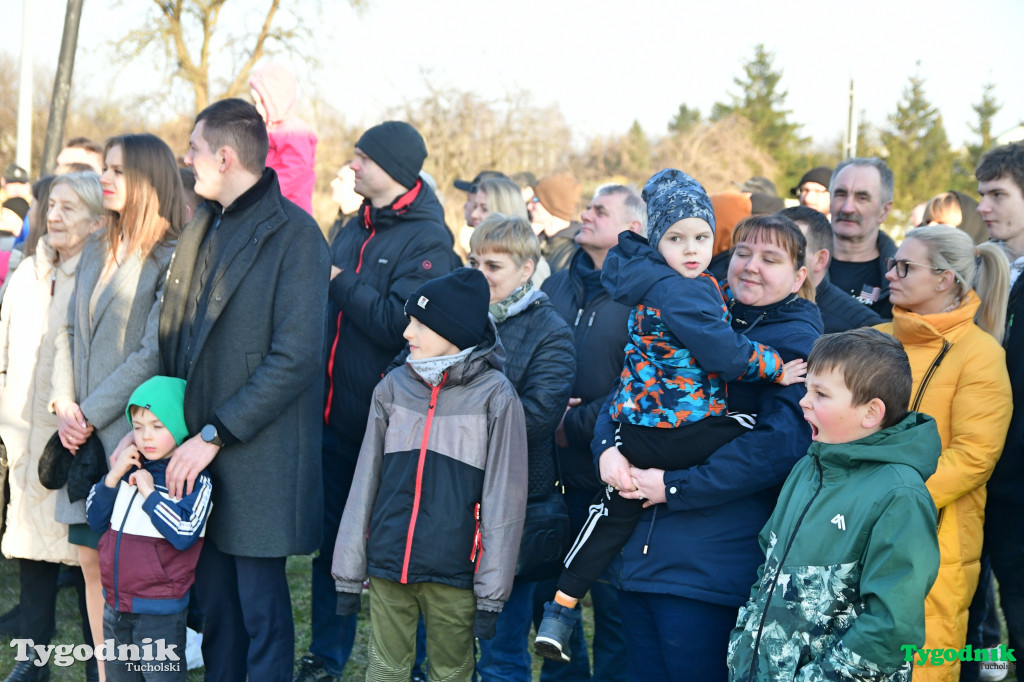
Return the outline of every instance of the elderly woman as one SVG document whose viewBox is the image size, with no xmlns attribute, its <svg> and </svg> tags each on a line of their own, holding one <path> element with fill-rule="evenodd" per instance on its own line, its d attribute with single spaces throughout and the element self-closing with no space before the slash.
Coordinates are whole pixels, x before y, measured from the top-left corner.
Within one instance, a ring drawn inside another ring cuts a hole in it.
<svg viewBox="0 0 1024 682">
<path fill-rule="evenodd" d="M 1009 281 L 1008 264 L 1000 248 L 993 244 L 975 245 L 964 231 L 944 225 L 912 229 L 887 266 L 894 320 L 878 327 L 902 341 L 910 361 L 914 381 L 910 408 L 931 415 L 936 420 L 943 446 L 935 473 L 925 482 L 938 510 L 939 574 L 925 602 L 925 649 L 961 649 L 965 646 L 968 611 L 979 578 L 986 490 L 985 486 L 1001 453 L 1012 412 L 1011 391 L 1001 340 L 1004 330 Z M 959 660 L 939 666 L 915 668 L 914 680 L 958 680 Z"/>
<path fill-rule="evenodd" d="M 38 480 L 38 465 L 43 449 L 59 425 L 57 417 L 48 410 L 56 335 L 64 325 L 74 285 L 75 273 L 88 237 L 103 226 L 102 195 L 98 176 L 91 172 L 62 175 L 52 182 L 46 210 L 37 210 L 37 222 L 45 216 L 48 232 L 38 240 L 35 251 L 12 273 L 0 315 L 0 435 L 6 445 L 10 467 L 10 495 L 7 525 L 2 542 L 3 556 L 20 559 L 20 636 L 32 639 L 37 644 L 48 644 L 55 627 L 55 610 L 60 564 L 78 565 L 78 553 L 68 540 L 68 526 L 55 520 L 58 496 L 64 492 L 45 489 Z M 30 660 L 17 665 L 26 676 L 38 670 Z M 88 620 L 82 600 L 83 633 L 89 638 Z"/>
<path fill-rule="evenodd" d="M 166 144 L 151 134 L 117 136 L 107 142 L 101 182 L 108 226 L 87 241 L 76 276 L 75 293 L 64 328 L 57 335 L 51 403 L 58 415 L 60 437 L 65 446 L 74 451 L 95 433 L 109 455 L 129 430 L 123 415 L 129 396 L 142 382 L 159 372 L 158 322 L 160 298 L 175 239 L 185 220 L 185 205 L 182 182 L 173 154 Z M 84 499 L 72 502 L 64 491 L 58 498 L 57 519 L 69 524 L 70 542 L 79 546 L 79 558 L 85 578 L 93 640 L 102 641 L 103 596 L 99 573 L 98 536 L 85 525 Z"/>
</svg>

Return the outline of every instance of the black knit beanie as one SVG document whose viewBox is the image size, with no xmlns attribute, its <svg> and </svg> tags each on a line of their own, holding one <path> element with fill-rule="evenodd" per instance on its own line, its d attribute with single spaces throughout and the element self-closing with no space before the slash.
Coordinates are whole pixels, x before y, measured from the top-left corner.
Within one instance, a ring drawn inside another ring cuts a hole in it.
<svg viewBox="0 0 1024 682">
<path fill-rule="evenodd" d="M 461 350 L 477 345 L 483 340 L 489 324 L 488 314 L 490 293 L 487 281 L 482 272 L 470 268 L 462 267 L 445 276 L 426 282 L 411 294 L 405 305 L 405 315 L 415 318 Z"/>
<path fill-rule="evenodd" d="M 364 132 L 355 145 L 358 148 L 382 168 L 390 177 L 404 187 L 411 189 L 415 184 L 427 154 L 425 143 L 421 135 L 408 123 L 399 121 L 387 121 L 371 128 Z"/>
</svg>

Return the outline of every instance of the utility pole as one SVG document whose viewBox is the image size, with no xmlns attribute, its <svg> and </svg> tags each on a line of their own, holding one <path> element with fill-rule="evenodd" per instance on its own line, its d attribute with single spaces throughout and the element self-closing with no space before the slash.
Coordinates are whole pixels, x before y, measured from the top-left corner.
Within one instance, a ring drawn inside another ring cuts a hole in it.
<svg viewBox="0 0 1024 682">
<path fill-rule="evenodd" d="M 17 127 L 16 158 L 16 163 L 27 171 L 32 178 L 32 80 L 33 65 L 32 60 L 32 10 L 33 0 L 23 0 L 22 29 L 22 40 L 20 62 Z"/>
<path fill-rule="evenodd" d="M 854 81 L 851 77 L 850 81 L 849 98 L 849 105 L 845 139 L 844 144 L 844 158 L 849 159 L 857 156 L 858 134 L 858 123 L 855 102 L 855 92 Z"/>
<path fill-rule="evenodd" d="M 59 59 L 54 85 L 44 145 L 41 172 L 51 172 L 55 164 L 57 155 L 63 144 L 64 128 L 68 105 L 80 21 L 82 12 L 83 0 L 68 0 Z"/>
</svg>

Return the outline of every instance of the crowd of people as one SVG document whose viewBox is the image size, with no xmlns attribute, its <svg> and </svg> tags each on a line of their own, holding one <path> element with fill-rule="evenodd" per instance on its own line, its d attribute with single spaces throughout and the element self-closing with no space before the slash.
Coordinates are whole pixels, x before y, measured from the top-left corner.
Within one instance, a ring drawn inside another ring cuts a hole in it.
<svg viewBox="0 0 1024 682">
<path fill-rule="evenodd" d="M 431 178 L 423 170 L 428 144 L 410 124 L 391 120 L 365 130 L 331 187 L 339 210 L 335 226 L 322 231 L 310 214 L 316 137 L 295 114 L 295 83 L 285 69 L 271 65 L 253 74 L 251 98 L 216 101 L 198 115 L 181 165 L 165 142 L 150 134 L 117 134 L 101 145 L 76 137 L 60 154 L 57 171 L 33 182 L 17 166 L 4 171 L 4 290 L 0 316 L 0 429 L 7 466 L 2 552 L 19 563 L 20 603 L 0 619 L 5 634 L 45 645 L 55 636 L 57 590 L 68 580 L 78 591 L 83 643 L 142 648 L 158 639 L 184 652 L 190 631 L 200 632 L 206 680 L 334 680 L 345 674 L 363 604 L 370 604 L 367 680 L 530 681 L 536 653 L 544 680 L 994 679 L 1000 642 L 994 582 L 1014 650 L 1024 634 L 1019 518 L 1024 410 L 1015 411 L 1013 387 L 1022 390 L 1022 333 L 1014 327 L 1024 267 L 1024 143 L 991 148 L 976 168 L 979 200 L 960 192 L 937 193 L 899 245 L 883 231 L 898 181 L 879 158 L 854 158 L 806 172 L 786 206 L 767 178 L 751 178 L 734 192 L 711 194 L 684 170 L 663 169 L 639 191 L 622 183 L 599 186 L 580 213 L 583 186 L 567 172 L 542 177 L 489 170 L 454 185 L 466 194 L 464 230 L 449 230 Z M 286 559 L 310 553 L 311 642 L 298 658 Z M 186 661 L 146 672 L 129 660 L 90 657 L 87 679 L 186 679 Z M 32 649 L 7 682 L 49 679 L 49 665 Z M 580 602 L 589 594 L 594 634 L 585 636 Z"/>
</svg>

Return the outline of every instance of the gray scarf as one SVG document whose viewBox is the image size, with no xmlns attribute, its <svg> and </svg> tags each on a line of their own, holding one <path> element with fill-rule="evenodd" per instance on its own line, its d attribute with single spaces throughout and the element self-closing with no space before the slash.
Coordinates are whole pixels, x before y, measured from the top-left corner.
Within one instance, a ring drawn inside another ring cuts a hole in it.
<svg viewBox="0 0 1024 682">
<path fill-rule="evenodd" d="M 416 373 L 428 384 L 435 387 L 440 384 L 446 371 L 452 366 L 468 357 L 476 346 L 472 346 L 453 355 L 433 357 L 416 360 L 410 359 L 406 361 Z"/>
</svg>

